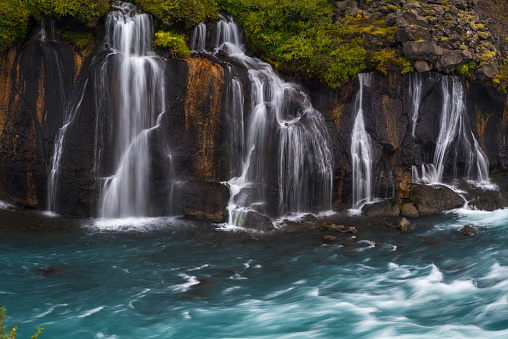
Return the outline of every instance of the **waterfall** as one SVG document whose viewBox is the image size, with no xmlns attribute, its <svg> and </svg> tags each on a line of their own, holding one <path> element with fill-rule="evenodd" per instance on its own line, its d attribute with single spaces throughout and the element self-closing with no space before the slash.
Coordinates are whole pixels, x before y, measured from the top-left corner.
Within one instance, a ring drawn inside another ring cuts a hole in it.
<svg viewBox="0 0 508 339">
<path fill-rule="evenodd" d="M 230 75 L 230 80 L 228 84 L 226 84 L 226 96 L 225 107 L 228 107 L 228 113 L 226 117 L 227 121 L 228 137 L 228 142 L 223 147 L 227 148 L 228 172 L 228 178 L 232 178 L 241 175 L 242 165 L 242 161 L 244 157 L 244 137 L 245 133 L 244 126 L 244 99 L 242 86 L 240 81 L 237 76 L 234 75 L 232 66 L 228 66 L 227 69 Z"/>
<path fill-rule="evenodd" d="M 47 22 L 47 16 L 41 15 L 41 28 L 37 36 L 43 55 L 44 64 L 48 67 L 55 64 L 58 67 L 50 69 L 51 73 L 46 78 L 50 80 L 56 75 L 56 82 L 52 81 L 50 86 L 55 87 L 59 95 L 59 107 L 65 107 L 63 117 L 63 125 L 58 131 L 56 136 L 51 159 L 47 185 L 47 210 L 50 212 L 58 212 L 57 195 L 61 161 L 65 138 L 67 130 L 80 106 L 83 99 L 84 90 L 77 98 L 71 98 L 70 104 L 67 104 L 66 92 L 64 88 L 64 84 L 62 64 L 54 47 L 50 42 L 54 41 L 55 37 L 54 32 L 53 21 Z M 46 27 L 49 26 L 49 35 Z M 83 87 L 86 87 L 86 80 Z"/>
<path fill-rule="evenodd" d="M 422 86 L 423 83 L 421 73 L 411 73 L 409 76 L 409 83 L 410 81 L 409 90 L 409 97 L 412 99 L 411 104 L 412 133 L 413 137 L 415 134 L 420 104 L 421 104 Z"/>
<path fill-rule="evenodd" d="M 365 129 L 365 124 L 363 112 L 363 92 L 364 86 L 370 86 L 371 77 L 371 73 L 363 73 L 359 75 L 359 91 L 357 94 L 355 102 L 355 109 L 357 113 L 354 123 L 352 132 L 351 151 L 351 156 L 353 183 L 352 206 L 355 209 L 359 209 L 364 204 L 372 200 L 372 148 L 370 136 Z"/>
<path fill-rule="evenodd" d="M 421 171 L 421 176 L 417 167 L 413 167 L 413 182 L 434 183 L 442 183 L 445 170 L 450 164 L 453 168 L 453 176 L 456 180 L 459 174 L 459 162 L 463 165 L 464 169 L 461 175 L 467 180 L 482 185 L 489 185 L 488 168 L 488 159 L 481 149 L 471 129 L 467 113 L 465 91 L 462 81 L 457 77 L 453 77 L 443 76 L 441 80 L 442 84 L 443 98 L 442 111 L 440 119 L 440 129 L 432 164 L 422 164 Z"/>
<path fill-rule="evenodd" d="M 162 115 L 166 109 L 164 70 L 160 59 L 151 52 L 153 31 L 151 16 L 140 12 L 134 5 L 127 3 L 115 2 L 113 7 L 118 10 L 110 12 L 106 20 L 106 37 L 105 46 L 111 50 L 103 69 L 107 70 L 109 64 L 115 67 L 115 84 L 117 93 L 110 99 L 115 110 L 113 113 L 112 138 L 114 145 L 113 155 L 114 159 L 114 174 L 105 178 L 99 202 L 99 217 L 138 217 L 147 215 L 149 198 L 150 166 L 149 141 L 150 132 L 159 126 Z M 96 140 L 95 166 L 96 171 L 101 165 L 102 153 L 101 142 Z M 108 88 L 108 78 L 104 76 L 97 86 L 98 92 Z M 101 136 L 100 132 L 96 130 L 96 135 Z M 102 124 L 97 122 L 96 129 Z"/>
<path fill-rule="evenodd" d="M 205 23 L 202 22 L 197 25 L 194 29 L 192 36 L 191 49 L 192 52 L 198 52 L 205 51 L 206 35 L 206 27 Z"/>
<path fill-rule="evenodd" d="M 309 97 L 300 85 L 283 81 L 269 64 L 246 55 L 240 28 L 232 19 L 221 15 L 213 41 L 214 52 L 223 51 L 230 58 L 243 65 L 248 72 L 250 92 L 248 120 L 236 118 L 238 124 L 230 127 L 230 133 L 235 135 L 232 149 L 241 150 L 243 160 L 237 163 L 239 167 L 231 172 L 237 175 L 228 181 L 232 196 L 229 207 L 229 224 L 239 225 L 244 212 L 253 209 L 263 213 L 281 215 L 291 212 L 301 212 L 316 208 L 331 209 L 333 173 L 333 159 L 330 138 L 322 115 L 312 107 Z M 230 105 L 229 109 L 235 111 L 234 116 L 243 116 L 243 105 L 242 84 L 238 78 L 232 77 L 228 92 L 234 105 Z M 278 202 L 276 211 L 270 213 L 270 205 L 273 205 L 274 195 Z M 279 160 L 275 163 L 270 162 L 275 152 Z M 278 189 L 272 194 L 271 188 L 274 182 Z"/>
</svg>

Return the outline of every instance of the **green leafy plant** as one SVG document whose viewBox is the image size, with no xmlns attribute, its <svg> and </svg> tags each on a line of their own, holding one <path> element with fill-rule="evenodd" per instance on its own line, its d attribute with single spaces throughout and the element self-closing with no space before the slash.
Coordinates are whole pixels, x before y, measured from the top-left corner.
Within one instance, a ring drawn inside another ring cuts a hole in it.
<svg viewBox="0 0 508 339">
<path fill-rule="evenodd" d="M 7 332 L 7 325 L 4 325 L 4 320 L 7 316 L 5 314 L 6 310 L 4 307 L 0 307 L 0 339 L 15 339 L 16 337 L 16 333 L 17 327 L 12 328 L 10 332 Z M 42 332 L 43 328 L 39 328 L 37 329 L 38 331 L 30 338 L 34 339 L 38 338 L 39 334 Z"/>
<path fill-rule="evenodd" d="M 170 32 L 158 31 L 155 35 L 154 45 L 158 47 L 163 48 L 169 50 L 173 57 L 182 58 L 190 58 L 190 51 L 185 41 L 185 36 L 177 34 Z"/>
</svg>

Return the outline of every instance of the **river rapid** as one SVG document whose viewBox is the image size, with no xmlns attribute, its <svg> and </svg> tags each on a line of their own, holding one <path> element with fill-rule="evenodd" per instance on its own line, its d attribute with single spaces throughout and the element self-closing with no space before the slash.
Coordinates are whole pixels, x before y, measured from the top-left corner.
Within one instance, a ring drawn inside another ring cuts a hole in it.
<svg viewBox="0 0 508 339">
<path fill-rule="evenodd" d="M 18 338 L 28 338 L 39 327 L 45 328 L 39 338 L 360 338 L 507 338 L 508 329 L 508 209 L 491 212 L 457 210 L 436 216 L 417 219 L 417 231 L 404 233 L 378 221 L 333 214 L 322 218 L 356 224 L 359 232 L 332 243 L 323 243 L 323 233 L 317 230 L 285 231 L 282 222 L 280 234 L 266 235 L 229 229 L 216 225 L 191 222 L 180 218 L 92 219 L 68 219 L 15 208 L 2 202 L 1 208 L 0 255 L 0 304 L 7 308 L 6 324 L 18 326 Z M 457 231 L 466 224 L 472 225 L 478 233 L 472 237 L 465 236 Z"/>
</svg>

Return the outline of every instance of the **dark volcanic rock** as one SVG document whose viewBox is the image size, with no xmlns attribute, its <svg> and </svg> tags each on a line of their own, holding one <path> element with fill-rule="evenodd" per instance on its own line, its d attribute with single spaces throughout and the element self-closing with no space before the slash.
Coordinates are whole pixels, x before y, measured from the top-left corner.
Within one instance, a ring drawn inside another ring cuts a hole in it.
<svg viewBox="0 0 508 339">
<path fill-rule="evenodd" d="M 259 213 L 253 211 L 249 211 L 242 214 L 239 218 L 238 226 L 246 228 L 258 230 L 258 231 L 269 232 L 275 230 L 270 218 Z"/>
<path fill-rule="evenodd" d="M 468 205 L 471 208 L 488 211 L 492 211 L 506 207 L 507 205 L 506 199 L 497 191 L 485 191 L 478 189 L 472 192 L 473 198 L 469 200 Z"/>
<path fill-rule="evenodd" d="M 190 180 L 185 182 L 175 184 L 173 196 L 174 205 L 178 212 L 182 213 L 187 217 L 192 219 L 219 223 L 224 221 L 225 216 L 224 211 L 226 210 L 230 195 L 228 188 L 224 185 L 219 183 L 206 181 L 194 180 Z"/>
<path fill-rule="evenodd" d="M 465 202 L 463 198 L 447 187 L 439 185 L 435 186 L 419 185 L 414 188 L 413 189 L 412 193 L 420 215 L 426 215 L 438 213 L 443 211 L 463 207 Z"/>
<path fill-rule="evenodd" d="M 371 204 L 363 205 L 362 212 L 368 216 L 373 217 L 396 216 L 400 216 L 400 209 L 398 205 L 394 203 L 390 200 L 386 200 L 379 202 Z"/>
<path fill-rule="evenodd" d="M 410 41 L 403 43 L 403 50 L 404 54 L 408 59 L 417 60 L 422 60 L 430 62 L 433 62 L 437 60 L 443 55 L 443 50 L 435 42 L 425 41 Z"/>
</svg>

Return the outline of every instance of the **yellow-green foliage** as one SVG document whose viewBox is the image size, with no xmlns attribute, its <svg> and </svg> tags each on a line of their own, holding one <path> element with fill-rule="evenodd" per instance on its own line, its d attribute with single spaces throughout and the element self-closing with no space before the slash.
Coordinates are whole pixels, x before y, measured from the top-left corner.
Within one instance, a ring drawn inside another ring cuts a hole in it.
<svg viewBox="0 0 508 339">
<path fill-rule="evenodd" d="M 5 317 L 6 319 L 5 313 L 6 309 L 4 307 L 0 307 L 0 339 L 15 339 L 16 337 L 16 333 L 17 327 L 12 328 L 8 333 L 8 326 L 3 324 Z M 34 339 L 37 339 L 43 328 L 38 328 L 38 331 L 30 338 Z"/>
<path fill-rule="evenodd" d="M 499 66 L 499 72 L 495 77 L 493 81 L 494 85 L 497 87 L 497 91 L 501 94 L 503 95 L 507 93 L 508 81 L 508 63 L 504 63 L 506 64 Z"/>
<path fill-rule="evenodd" d="M 155 18 L 163 27 L 167 28 L 173 26 L 191 27 L 208 18 L 217 18 L 218 8 L 215 0 L 133 0 L 140 8 L 146 12 L 153 14 Z"/>
<path fill-rule="evenodd" d="M 185 41 L 185 36 L 176 34 L 170 32 L 158 31 L 155 35 L 154 45 L 161 48 L 168 49 L 171 53 L 173 57 L 182 58 L 190 58 L 190 51 Z"/>
<path fill-rule="evenodd" d="M 414 71 L 414 69 L 406 58 L 401 57 L 394 51 L 381 50 L 381 51 L 369 54 L 368 58 L 368 62 L 369 68 L 374 69 L 380 72 L 384 75 L 386 75 L 387 71 L 398 71 L 404 74 Z"/>
<path fill-rule="evenodd" d="M 469 72 L 477 67 L 477 65 L 474 61 L 470 61 L 470 62 L 463 64 L 457 66 L 456 69 L 457 73 L 461 75 L 465 78 L 467 79 L 471 79 L 472 78 L 472 74 Z"/>
<path fill-rule="evenodd" d="M 397 30 L 398 27 L 389 27 L 385 24 L 384 20 L 380 20 L 376 21 L 368 18 L 357 17 L 356 19 L 350 17 L 345 18 L 345 22 L 355 28 L 356 32 L 380 37 L 385 38 L 391 38 Z"/>
<path fill-rule="evenodd" d="M 85 24 L 89 27 L 95 27 L 98 21 L 109 9 L 109 0 L 0 0 L 0 53 L 11 46 L 16 39 L 22 39 L 26 36 L 31 16 L 34 20 L 39 20 L 42 14 L 51 16 L 56 18 L 67 17 L 72 17 Z"/>
<path fill-rule="evenodd" d="M 62 31 L 56 32 L 60 35 L 63 40 L 68 42 L 73 45 L 76 49 L 80 50 L 84 49 L 93 43 L 94 38 L 93 33 L 89 31 L 87 32 Z"/>
<path fill-rule="evenodd" d="M 24 1 L 22 0 L 0 0 L 0 53 L 11 46 L 11 45 L 16 39 L 23 38 L 26 34 L 28 25 L 28 21 L 30 13 Z"/>
<path fill-rule="evenodd" d="M 366 51 L 362 46 L 362 41 L 355 29 L 343 23 L 333 24 L 334 8 L 330 1 L 322 0 L 218 0 L 219 5 L 234 16 L 242 25 L 248 40 L 255 51 L 261 53 L 262 57 L 283 71 L 308 77 L 316 76 L 332 87 L 337 87 L 355 76 L 366 67 L 365 62 Z"/>
<path fill-rule="evenodd" d="M 33 16 L 36 17 L 41 14 L 43 14 L 57 18 L 68 16 L 73 17 L 86 24 L 90 27 L 94 27 L 98 21 L 109 9 L 109 0 L 25 0 Z"/>
</svg>

